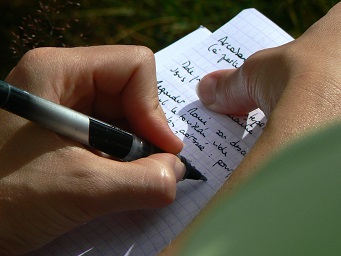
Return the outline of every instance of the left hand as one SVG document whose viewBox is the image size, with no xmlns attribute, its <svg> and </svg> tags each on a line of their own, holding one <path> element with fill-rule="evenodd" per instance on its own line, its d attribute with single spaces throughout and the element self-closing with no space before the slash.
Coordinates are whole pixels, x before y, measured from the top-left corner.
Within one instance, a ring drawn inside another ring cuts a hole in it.
<svg viewBox="0 0 341 256">
<path fill-rule="evenodd" d="M 327 125 L 341 118 L 340 96 L 341 92 L 341 71 L 339 63 L 341 59 L 341 29 L 340 25 L 341 19 L 341 3 L 334 6 L 326 15 L 308 29 L 304 34 L 294 41 L 278 47 L 262 50 L 250 56 L 240 68 L 232 70 L 219 70 L 206 75 L 199 83 L 197 91 L 202 102 L 211 110 L 225 114 L 246 114 L 258 107 L 264 112 L 268 119 L 266 127 L 259 139 L 232 177 L 239 175 L 241 169 L 255 170 L 256 163 L 260 163 L 277 149 L 288 142 L 316 129 Z"/>
</svg>

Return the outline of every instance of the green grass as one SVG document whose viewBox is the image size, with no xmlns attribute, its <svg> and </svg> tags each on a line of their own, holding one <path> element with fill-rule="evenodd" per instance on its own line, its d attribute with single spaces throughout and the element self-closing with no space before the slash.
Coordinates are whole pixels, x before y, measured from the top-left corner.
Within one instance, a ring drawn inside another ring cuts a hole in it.
<svg viewBox="0 0 341 256">
<path fill-rule="evenodd" d="M 324 15 L 336 2 L 331 0 L 248 0 L 219 0 L 215 1 L 199 0 L 166 0 L 162 1 L 150 0 L 139 1 L 133 0 L 79 0 L 81 6 L 68 5 L 64 8 L 59 7 L 69 1 L 58 0 L 42 0 L 44 7 L 40 6 L 37 0 L 12 0 L 0 2 L 0 46 L 1 52 L 0 71 L 1 79 L 4 79 L 9 70 L 14 67 L 18 59 L 28 50 L 34 47 L 49 46 L 68 46 L 114 44 L 132 44 L 145 45 L 154 51 L 158 51 L 193 30 L 202 25 L 213 31 L 225 23 L 243 9 L 253 7 L 260 11 L 280 26 L 295 38 L 302 34 L 308 27 Z"/>
</svg>

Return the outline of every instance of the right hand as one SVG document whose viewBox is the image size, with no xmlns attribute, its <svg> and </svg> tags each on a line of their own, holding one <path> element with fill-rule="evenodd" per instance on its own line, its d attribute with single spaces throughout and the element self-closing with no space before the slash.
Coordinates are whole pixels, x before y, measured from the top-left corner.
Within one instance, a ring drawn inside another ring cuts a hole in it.
<svg viewBox="0 0 341 256">
<path fill-rule="evenodd" d="M 8 83 L 42 97 L 111 123 L 124 123 L 135 133 L 171 154 L 157 154 L 130 162 L 121 162 L 99 156 L 78 143 L 54 133 L 13 114 L 0 110 L 0 255 L 20 254 L 36 249 L 71 229 L 98 216 L 112 212 L 145 208 L 154 208 L 166 206 L 174 200 L 176 191 L 176 182 L 183 178 L 185 167 L 175 155 L 181 150 L 183 144 L 170 129 L 158 100 L 154 56 L 152 52 L 143 47 L 131 46 L 98 46 L 74 48 L 42 48 L 33 50 L 26 54 L 6 79 Z"/>
</svg>

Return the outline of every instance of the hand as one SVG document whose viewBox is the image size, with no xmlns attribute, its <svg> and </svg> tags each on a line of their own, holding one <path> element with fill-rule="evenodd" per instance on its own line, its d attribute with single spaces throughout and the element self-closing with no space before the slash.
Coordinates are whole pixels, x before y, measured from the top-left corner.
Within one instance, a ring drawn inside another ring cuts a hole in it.
<svg viewBox="0 0 341 256">
<path fill-rule="evenodd" d="M 172 154 L 157 154 L 128 163 L 123 163 L 99 156 L 77 143 L 38 126 L 24 119 L 0 109 L 0 251 L 0 255 L 19 254 L 38 248 L 71 229 L 93 218 L 106 213 L 133 209 L 162 207 L 172 202 L 175 198 L 176 184 L 184 175 L 184 165 Z M 182 149 L 182 143 L 170 130 L 158 101 L 154 57 L 152 52 L 144 47 L 130 46 L 101 46 L 103 47 L 65 48 L 42 48 L 30 51 L 21 60 L 5 80 L 9 83 L 37 95 L 110 123 L 123 125 L 142 137 L 168 152 L 177 153 Z"/>
<path fill-rule="evenodd" d="M 246 114 L 256 108 L 261 108 L 268 118 L 267 126 L 255 144 L 232 175 L 191 225 L 172 242 L 160 255 L 178 255 L 181 247 L 185 246 L 191 236 L 205 224 L 207 215 L 221 208 L 222 203 L 230 203 L 226 199 L 235 195 L 230 191 L 239 186 L 242 181 L 250 176 L 254 172 L 277 150 L 290 141 L 307 133 L 340 119 L 341 115 L 341 70 L 340 66 L 341 54 L 341 4 L 338 4 L 329 11 L 327 15 L 318 21 L 299 38 L 285 45 L 276 48 L 260 51 L 249 57 L 241 67 L 235 70 L 220 70 L 206 75 L 199 83 L 197 89 L 198 95 L 202 102 L 210 109 L 217 112 L 227 114 Z M 329 150 L 322 147 L 321 150 Z"/>
<path fill-rule="evenodd" d="M 269 119 L 266 127 L 260 138 L 244 160 L 233 176 L 245 176 L 278 148 L 289 141 L 317 128 L 339 119 L 341 115 L 341 106 L 340 102 L 341 90 L 341 70 L 340 66 L 341 54 L 341 4 L 337 4 L 329 13 L 305 32 L 300 38 L 280 47 L 264 50 L 256 53 L 246 60 L 240 68 L 235 70 L 220 70 L 207 75 L 201 81 L 197 88 L 198 94 L 203 103 L 210 109 L 221 113 L 238 114 L 244 114 L 256 108 L 261 108 Z"/>
</svg>

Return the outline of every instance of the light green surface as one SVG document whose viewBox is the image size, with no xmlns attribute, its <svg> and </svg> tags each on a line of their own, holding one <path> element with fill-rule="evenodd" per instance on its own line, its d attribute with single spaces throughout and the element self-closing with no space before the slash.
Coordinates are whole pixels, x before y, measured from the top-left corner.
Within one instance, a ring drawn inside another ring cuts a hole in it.
<svg viewBox="0 0 341 256">
<path fill-rule="evenodd" d="M 341 255 L 341 201 L 340 197 L 341 181 L 341 124 L 307 139 L 287 149 L 280 155 L 276 157 L 257 175 L 246 184 L 232 197 L 209 214 L 206 219 L 183 249 L 181 255 L 231 255 L 235 256 L 242 255 L 262 256 L 267 255 Z"/>
</svg>

